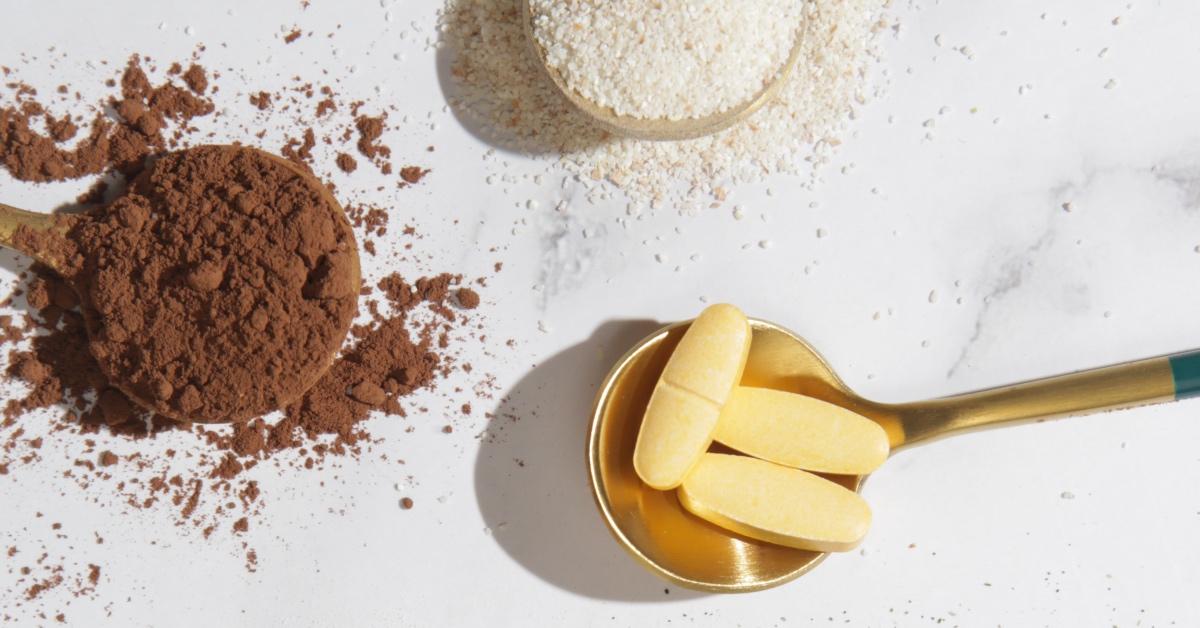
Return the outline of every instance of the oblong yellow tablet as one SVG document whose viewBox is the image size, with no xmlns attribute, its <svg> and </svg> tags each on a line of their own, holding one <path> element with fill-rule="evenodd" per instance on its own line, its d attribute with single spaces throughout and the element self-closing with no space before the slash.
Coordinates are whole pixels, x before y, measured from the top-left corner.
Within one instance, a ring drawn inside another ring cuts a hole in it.
<svg viewBox="0 0 1200 628">
<path fill-rule="evenodd" d="M 856 493 L 822 477 L 800 470 L 745 456 L 706 453 L 681 485 L 677 493 L 682 504 L 688 511 L 714 524 L 749 537 L 780 545 L 822 552 L 847 551 L 857 546 L 868 532 L 872 514 L 865 501 Z"/>
<path fill-rule="evenodd" d="M 715 304 L 707 308 L 692 322 L 670 357 L 651 396 L 639 433 L 634 453 L 634 467 L 639 476 L 647 485 L 660 490 L 676 488 L 711 444 L 721 410 L 741 377 L 750 347 L 751 331 L 748 320 L 738 308 L 727 304 Z"/>
<path fill-rule="evenodd" d="M 890 450 L 887 434 L 881 426 L 868 418 L 836 405 L 807 396 L 767 388 L 737 387 L 724 406 L 718 422 L 715 440 L 735 450 L 783 465 L 817 472 L 858 475 L 872 472 L 886 460 Z"/>
</svg>

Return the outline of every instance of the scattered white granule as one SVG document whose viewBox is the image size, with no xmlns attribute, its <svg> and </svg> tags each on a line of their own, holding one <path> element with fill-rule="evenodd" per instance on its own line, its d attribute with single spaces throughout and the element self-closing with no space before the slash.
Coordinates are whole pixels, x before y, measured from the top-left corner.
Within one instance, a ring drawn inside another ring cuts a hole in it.
<svg viewBox="0 0 1200 628">
<path fill-rule="evenodd" d="M 801 6 L 799 60 L 774 98 L 748 119 L 714 135 L 681 142 L 641 141 L 616 137 L 582 117 L 545 77 L 512 0 L 448 0 L 439 20 L 440 44 L 453 53 L 450 77 L 456 84 L 449 103 L 458 115 L 474 120 L 488 140 L 509 149 L 547 156 L 569 174 L 562 181 L 582 186 L 587 202 L 623 192 L 628 201 L 656 209 L 673 207 L 682 213 L 697 213 L 714 200 L 723 201 L 733 186 L 760 181 L 776 173 L 806 177 L 811 185 L 819 184 L 819 170 L 828 165 L 858 110 L 869 99 L 877 98 L 886 83 L 875 69 L 882 55 L 878 47 L 878 33 L 889 31 L 894 20 L 885 13 L 886 0 L 806 0 L 794 4 Z M 597 4 L 600 0 L 574 0 L 558 4 Z"/>
</svg>

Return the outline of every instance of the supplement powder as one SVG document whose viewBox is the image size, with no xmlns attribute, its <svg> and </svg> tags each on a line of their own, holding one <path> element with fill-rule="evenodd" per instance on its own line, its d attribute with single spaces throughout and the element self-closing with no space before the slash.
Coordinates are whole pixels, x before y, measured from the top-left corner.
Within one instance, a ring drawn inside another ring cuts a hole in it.
<svg viewBox="0 0 1200 628">
<path fill-rule="evenodd" d="M 616 114 L 645 119 L 681 120 L 721 113 L 752 100 L 782 69 L 800 32 L 803 3 L 795 0 L 663 0 L 648 3 L 641 0 L 612 0 L 565 2 L 558 0 L 531 0 L 533 35 L 544 53 L 547 65 L 561 76 L 567 86 L 592 103 L 612 109 Z"/>
</svg>

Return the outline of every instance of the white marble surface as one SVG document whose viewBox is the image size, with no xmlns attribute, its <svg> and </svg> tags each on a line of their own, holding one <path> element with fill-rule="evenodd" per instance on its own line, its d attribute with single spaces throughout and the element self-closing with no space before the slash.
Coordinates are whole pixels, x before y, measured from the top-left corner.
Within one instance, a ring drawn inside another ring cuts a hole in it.
<svg viewBox="0 0 1200 628">
<path fill-rule="evenodd" d="M 417 247 L 441 260 L 429 265 L 481 275 L 500 257 L 506 265 L 483 294 L 491 337 L 521 340 L 492 359 L 471 348 L 466 355 L 495 375 L 507 399 L 479 405 L 523 416 L 497 445 L 480 447 L 483 416 L 445 436 L 439 429 L 456 400 L 429 394 L 430 416 L 412 418 L 412 435 L 381 421 L 377 430 L 418 480 L 411 512 L 397 507 L 396 468 L 368 460 L 313 474 L 261 474 L 270 496 L 267 521 L 249 532 L 261 564 L 248 574 L 236 542 L 176 529 L 169 514 L 101 508 L 49 465 L 0 476 L 0 546 L 13 539 L 55 541 L 46 521 L 57 520 L 77 539 L 103 534 L 105 545 L 78 544 L 78 560 L 105 565 L 99 595 L 66 606 L 69 622 L 80 626 L 622 625 L 1183 626 L 1200 624 L 1200 568 L 1199 403 L 1183 403 L 960 436 L 900 453 L 864 489 L 876 519 L 862 551 L 834 557 L 801 580 L 764 593 L 723 597 L 688 594 L 641 570 L 608 536 L 590 502 L 582 460 L 584 420 L 599 377 L 646 324 L 691 316 L 706 299 L 735 301 L 751 314 L 795 328 L 821 350 L 854 389 L 882 401 L 925 398 L 1200 346 L 1200 129 L 1197 122 L 1200 5 L 1186 0 L 895 2 L 902 34 L 884 39 L 890 90 L 866 109 L 815 191 L 787 178 L 739 188 L 726 206 L 689 217 L 665 210 L 619 226 L 625 203 L 553 211 L 561 178 L 549 163 L 501 153 L 494 157 L 445 110 L 431 40 L 437 1 L 297 3 L 78 3 L 55 0 L 12 0 L 0 28 L 0 61 L 47 89 L 65 80 L 90 85 L 111 71 L 85 67 L 88 57 L 122 61 L 131 51 L 176 59 L 203 41 L 209 67 L 235 67 L 222 86 L 279 84 L 298 69 L 358 67 L 344 78 L 344 93 L 369 95 L 378 84 L 413 122 L 390 137 L 394 146 L 436 144 L 427 186 L 379 199 L 427 234 Z M 29 186 L 0 175 L 5 203 L 47 208 L 74 196 L 79 186 Z M 281 26 L 328 32 L 340 22 L 338 36 L 281 44 Z M 487 174 L 546 173 L 544 184 L 485 185 Z M 68 55 L 49 70 L 48 47 Z M 747 218 L 735 222 L 731 204 L 745 204 Z M 21 615 L 16 626 L 44 623 Z"/>
</svg>

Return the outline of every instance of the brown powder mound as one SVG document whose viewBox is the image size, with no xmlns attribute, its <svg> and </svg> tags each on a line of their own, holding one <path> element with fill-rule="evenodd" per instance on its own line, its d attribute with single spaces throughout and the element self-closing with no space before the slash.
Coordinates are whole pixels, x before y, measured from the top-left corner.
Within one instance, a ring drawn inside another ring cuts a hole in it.
<svg viewBox="0 0 1200 628">
<path fill-rule="evenodd" d="M 336 160 L 337 167 L 347 173 L 353 173 L 357 168 L 357 161 L 350 155 L 346 153 L 338 153 Z"/>
<path fill-rule="evenodd" d="M 103 172 L 113 169 L 130 175 L 140 169 L 145 157 L 169 147 L 164 133 L 168 120 L 181 127 L 194 117 L 206 115 L 215 110 L 211 102 L 171 83 L 152 87 L 135 54 L 129 61 L 120 82 L 122 95 L 107 103 L 120 118 L 114 122 L 99 113 L 93 118 L 90 134 L 69 151 L 56 145 L 76 133 L 68 119 L 58 120 L 45 113 L 44 108 L 29 100 L 0 109 L 0 162 L 16 179 L 40 182 L 65 180 Z M 45 118 L 51 132 L 50 136 L 39 134 L 30 127 L 38 116 Z M 194 65 L 193 80 L 204 77 L 203 70 Z"/>
<path fill-rule="evenodd" d="M 319 188 L 276 160 L 250 148 L 200 147 L 167 155 L 132 183 L 127 194 L 78 223 L 70 234 L 85 258 L 79 279 L 91 325 L 91 349 L 106 376 L 163 415 L 199 417 L 206 421 L 233 421 L 259 415 L 294 400 L 315 381 L 341 343 L 356 308 L 357 257 L 348 224 L 338 220 Z"/>
</svg>

